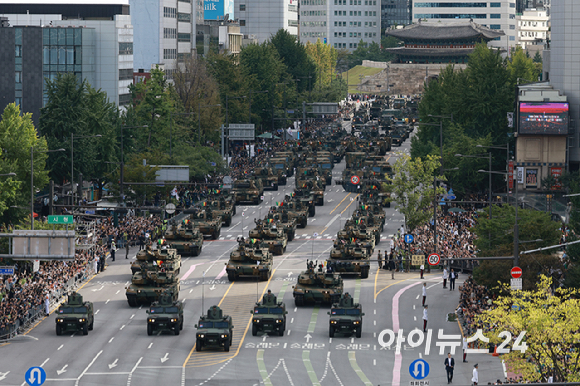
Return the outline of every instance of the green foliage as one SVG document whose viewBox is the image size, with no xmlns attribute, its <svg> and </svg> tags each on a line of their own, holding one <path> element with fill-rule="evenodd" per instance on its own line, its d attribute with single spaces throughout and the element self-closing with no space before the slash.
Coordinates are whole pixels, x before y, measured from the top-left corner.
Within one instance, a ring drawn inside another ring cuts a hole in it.
<svg viewBox="0 0 580 386">
<path fill-rule="evenodd" d="M 493 205 L 492 210 L 492 219 L 487 218 L 487 212 L 482 211 L 477 223 L 473 230 L 477 237 L 475 241 L 479 256 L 513 256 L 513 230 L 515 222 L 515 207 L 505 205 L 500 207 Z M 549 214 L 535 210 L 519 209 L 518 214 L 519 237 L 520 241 L 520 251 L 527 249 L 534 249 L 558 244 L 559 238 L 559 223 L 552 221 Z M 537 253 L 520 256 L 520 265 L 523 270 L 523 283 L 525 288 L 532 288 L 535 284 L 538 273 L 550 274 L 552 269 L 560 269 L 561 265 L 558 258 L 548 253 Z M 492 287 L 496 286 L 498 281 L 505 282 L 509 281 L 509 269 L 513 264 L 512 260 L 506 261 L 484 261 L 474 272 L 474 279 L 480 284 Z M 543 240 L 527 244 L 521 241 Z"/>
<path fill-rule="evenodd" d="M 45 169 L 47 156 L 47 144 L 45 138 L 37 136 L 37 132 L 32 122 L 31 113 L 21 114 L 20 108 L 11 102 L 4 110 L 0 124 L 0 174 L 15 173 L 16 177 L 0 177 L 0 224 L 16 224 L 30 211 L 26 209 L 10 208 L 11 206 L 26 207 L 30 205 L 31 177 L 31 148 L 34 148 L 33 166 L 34 172 L 34 182 L 35 190 L 43 188 L 48 182 L 48 173 Z"/>
<path fill-rule="evenodd" d="M 536 82 L 538 79 L 539 74 L 533 60 L 527 55 L 522 48 L 518 46 L 512 54 L 510 59 L 507 63 L 507 68 L 510 74 L 510 79 L 513 84 L 518 84 Z"/>
<path fill-rule="evenodd" d="M 535 56 L 534 54 L 533 62 L 536 63 L 543 63 L 543 59 L 542 56 L 539 51 L 536 51 Z"/>
<path fill-rule="evenodd" d="M 409 156 L 400 156 L 393 166 L 393 170 L 394 174 L 389 185 L 381 187 L 391 190 L 390 191 L 398 210 L 405 216 L 406 228 L 412 230 L 418 226 L 425 224 L 432 216 L 434 194 L 445 194 L 444 188 L 439 187 L 434 191 L 433 187 L 434 181 L 434 174 L 440 166 L 439 156 L 428 155 L 424 160 L 420 158 L 411 159 Z"/>
<path fill-rule="evenodd" d="M 361 40 L 358 44 L 357 48 L 352 52 L 349 62 L 349 68 L 362 64 L 363 60 L 367 60 L 381 62 L 393 61 L 394 55 L 386 51 L 384 48 L 398 46 L 398 39 L 391 37 L 383 37 L 380 45 L 375 42 L 368 44 Z M 384 41 L 385 45 L 382 45 Z"/>
<path fill-rule="evenodd" d="M 307 41 L 306 48 L 308 55 L 316 65 L 317 69 L 316 80 L 316 84 L 320 87 L 329 86 L 332 80 L 335 76 L 336 64 L 338 54 L 336 49 L 334 49 L 331 45 L 322 43 L 319 38 L 315 44 L 308 42 Z"/>
<path fill-rule="evenodd" d="M 316 66 L 311 57 L 308 56 L 305 46 L 300 42 L 298 38 L 292 35 L 284 29 L 280 29 L 269 41 L 277 51 L 280 58 L 285 65 L 288 72 L 297 83 L 297 92 L 304 92 L 309 90 L 308 76 L 315 76 L 316 72 Z"/>
<path fill-rule="evenodd" d="M 506 284 L 503 288 L 503 295 L 494 301 L 492 309 L 486 311 L 477 318 L 479 323 L 492 326 L 490 340 L 500 343 L 504 338 L 497 335 L 503 331 L 508 331 L 514 339 L 522 332 L 526 332 L 523 340 L 527 346 L 524 354 L 513 349 L 503 357 L 513 372 L 522 374 L 524 382 L 547 382 L 549 377 L 553 376 L 553 382 L 580 382 L 580 352 L 575 348 L 580 338 L 580 302 L 577 290 L 569 290 L 558 288 L 554 290 L 552 280 L 545 276 L 540 276 L 537 285 L 533 289 L 525 291 L 511 291 Z M 515 310 L 513 304 L 518 306 Z"/>
</svg>

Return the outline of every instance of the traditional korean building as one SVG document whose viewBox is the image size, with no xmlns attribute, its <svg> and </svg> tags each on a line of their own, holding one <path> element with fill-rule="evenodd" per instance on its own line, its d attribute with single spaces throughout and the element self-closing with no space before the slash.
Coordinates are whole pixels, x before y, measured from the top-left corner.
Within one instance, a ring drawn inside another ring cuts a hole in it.
<svg viewBox="0 0 580 386">
<path fill-rule="evenodd" d="M 400 28 L 387 30 L 385 35 L 396 37 L 404 42 L 404 46 L 386 49 L 390 52 L 396 54 L 398 63 L 467 63 L 469 54 L 473 52 L 476 44 L 480 42 L 488 42 L 504 35 L 503 31 L 485 27 L 470 20 L 453 22 L 422 22 Z"/>
</svg>

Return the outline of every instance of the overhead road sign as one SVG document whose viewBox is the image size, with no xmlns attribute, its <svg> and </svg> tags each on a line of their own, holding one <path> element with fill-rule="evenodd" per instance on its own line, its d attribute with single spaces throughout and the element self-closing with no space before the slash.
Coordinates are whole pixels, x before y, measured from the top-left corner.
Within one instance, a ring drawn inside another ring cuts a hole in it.
<svg viewBox="0 0 580 386">
<path fill-rule="evenodd" d="M 15 266 L 0 266 L 0 275 L 14 275 L 15 268 L 13 267 Z"/>
<path fill-rule="evenodd" d="M 72 215 L 49 215 L 48 218 L 48 224 L 60 224 L 58 225 L 67 224 L 73 224 L 74 220 Z"/>
<path fill-rule="evenodd" d="M 230 124 L 228 127 L 228 140 L 234 140 L 251 141 L 255 140 L 255 124 Z"/>
</svg>

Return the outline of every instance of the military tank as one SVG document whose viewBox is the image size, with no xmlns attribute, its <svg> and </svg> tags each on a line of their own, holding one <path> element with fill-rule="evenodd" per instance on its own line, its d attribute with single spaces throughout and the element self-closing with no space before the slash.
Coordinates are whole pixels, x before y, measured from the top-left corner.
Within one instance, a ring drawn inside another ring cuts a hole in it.
<svg viewBox="0 0 580 386">
<path fill-rule="evenodd" d="M 201 208 L 196 208 L 185 221 L 189 221 L 193 223 L 193 226 L 197 227 L 202 234 L 210 236 L 210 238 L 214 240 L 218 239 L 221 231 L 222 217 L 214 213 L 212 209 L 208 207 L 203 207 Z"/>
<path fill-rule="evenodd" d="M 175 249 L 167 248 L 167 246 L 162 243 L 158 245 L 158 249 L 147 248 L 138 252 L 136 256 L 136 260 L 131 265 L 132 274 L 134 274 L 141 271 L 144 265 L 146 270 L 149 267 L 153 269 L 158 266 L 168 271 L 174 271 L 178 276 L 181 266 L 181 256 Z"/>
<path fill-rule="evenodd" d="M 195 327 L 197 329 L 196 336 L 196 351 L 200 352 L 204 347 L 213 348 L 223 348 L 225 352 L 229 352 L 231 346 L 233 341 L 233 321 L 231 317 L 223 314 L 223 312 L 219 307 L 214 305 L 208 311 L 207 315 L 202 315 Z"/>
<path fill-rule="evenodd" d="M 360 275 L 361 279 L 368 278 L 370 268 L 370 256 L 366 248 L 359 243 L 355 242 L 346 242 L 343 240 L 335 240 L 334 246 L 330 253 L 330 258 L 327 262 L 327 271 L 340 274 L 349 274 Z"/>
<path fill-rule="evenodd" d="M 287 214 L 289 219 L 295 220 L 298 227 L 305 228 L 307 225 L 308 214 L 309 208 L 305 205 L 298 201 L 294 201 L 290 200 L 289 196 L 285 196 L 288 198 L 283 202 L 276 209 L 276 213 L 284 213 L 284 210 Z"/>
<path fill-rule="evenodd" d="M 295 236 L 296 226 L 297 228 L 297 222 L 295 218 L 290 218 L 286 209 L 279 212 L 277 211 L 276 207 L 271 207 L 271 208 L 266 218 L 267 222 L 275 222 L 278 228 L 282 228 L 287 237 L 289 242 L 293 240 Z"/>
<path fill-rule="evenodd" d="M 264 189 L 261 180 L 255 179 L 247 179 L 243 180 L 235 180 L 232 188 L 232 192 L 234 195 L 236 204 L 246 202 L 250 202 L 254 204 L 259 204 L 263 199 L 263 195 Z"/>
<path fill-rule="evenodd" d="M 183 303 L 173 299 L 172 294 L 167 290 L 160 296 L 158 301 L 152 303 L 150 307 L 147 311 L 147 334 L 150 335 L 157 331 L 170 331 L 177 335 L 179 335 L 184 323 L 183 310 L 184 306 Z"/>
<path fill-rule="evenodd" d="M 288 240 L 283 228 L 278 228 L 276 223 L 272 221 L 266 220 L 254 219 L 256 227 L 249 231 L 249 237 L 253 239 L 260 239 L 268 245 L 270 251 L 275 255 L 282 255 L 286 249 Z"/>
<path fill-rule="evenodd" d="M 89 330 L 93 330 L 94 322 L 94 310 L 92 302 L 84 301 L 82 296 L 76 292 L 72 292 L 68 297 L 66 302 L 59 306 L 55 320 L 56 324 L 56 335 L 59 336 L 68 331 L 82 331 L 83 335 L 87 335 Z"/>
<path fill-rule="evenodd" d="M 324 273 L 322 263 L 318 267 L 318 271 L 314 272 L 316 263 L 307 260 L 307 270 L 302 272 L 298 278 L 298 283 L 293 288 L 293 294 L 296 306 L 299 307 L 303 306 L 307 303 L 315 303 L 319 302 L 327 304 L 332 304 L 338 302 L 343 292 L 343 280 L 338 274 L 328 271 Z"/>
<path fill-rule="evenodd" d="M 269 250 L 269 246 L 262 241 L 254 241 L 250 239 L 238 238 L 238 248 L 231 252 L 229 261 L 226 264 L 226 270 L 229 282 L 237 280 L 240 276 L 247 277 L 255 277 L 262 281 L 268 280 L 272 272 L 273 258 Z"/>
<path fill-rule="evenodd" d="M 184 256 L 198 256 L 201 252 L 203 245 L 203 235 L 193 223 L 187 219 L 184 219 L 181 224 L 171 224 L 164 234 L 164 238 L 169 246 L 173 249 L 177 250 L 177 253 Z"/>
<path fill-rule="evenodd" d="M 130 285 L 126 287 L 126 295 L 128 303 L 132 308 L 142 303 L 150 303 L 158 300 L 165 290 L 169 290 L 172 294 L 173 301 L 177 301 L 180 287 L 178 276 L 175 271 L 168 270 L 164 265 L 154 262 L 151 264 L 141 264 L 141 270 L 133 274 Z"/>
<path fill-rule="evenodd" d="M 235 206 L 232 201 L 228 202 L 224 197 L 221 197 L 217 199 L 210 199 L 203 202 L 203 206 L 212 210 L 214 215 L 221 216 L 223 225 L 227 227 L 231 225 L 232 218 L 234 214 L 234 210 Z"/>
<path fill-rule="evenodd" d="M 307 189 L 296 189 L 292 194 L 291 199 L 292 201 L 299 202 L 308 208 L 308 217 L 315 217 L 315 202 L 314 195 Z"/>
<path fill-rule="evenodd" d="M 262 186 L 266 189 L 270 189 L 276 191 L 278 190 L 278 185 L 279 185 L 277 172 L 273 172 L 272 167 L 257 167 L 259 168 L 254 168 L 253 172 L 253 176 L 257 179 L 261 180 Z"/>
<path fill-rule="evenodd" d="M 295 188 L 295 192 L 304 191 L 304 196 L 309 194 L 313 196 L 315 205 L 318 206 L 324 206 L 324 189 L 318 181 L 314 180 L 303 180 L 299 188 Z"/>
</svg>

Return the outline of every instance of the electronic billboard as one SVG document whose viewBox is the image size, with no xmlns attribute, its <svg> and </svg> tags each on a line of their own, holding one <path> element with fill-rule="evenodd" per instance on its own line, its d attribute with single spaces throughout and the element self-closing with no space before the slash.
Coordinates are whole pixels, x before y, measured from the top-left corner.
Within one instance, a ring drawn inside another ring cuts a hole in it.
<svg viewBox="0 0 580 386">
<path fill-rule="evenodd" d="M 520 102 L 519 115 L 519 134 L 526 135 L 567 135 L 569 123 L 569 104 L 556 102 Z"/>
</svg>

